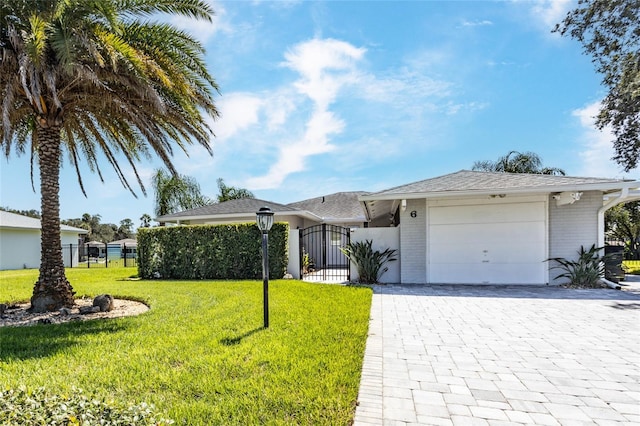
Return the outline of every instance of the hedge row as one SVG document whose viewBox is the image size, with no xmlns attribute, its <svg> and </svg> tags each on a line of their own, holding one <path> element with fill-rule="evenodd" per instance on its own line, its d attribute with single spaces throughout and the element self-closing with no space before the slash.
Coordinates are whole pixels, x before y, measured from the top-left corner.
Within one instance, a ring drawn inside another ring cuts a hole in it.
<svg viewBox="0 0 640 426">
<path fill-rule="evenodd" d="M 150 279 L 156 278 L 181 279 L 262 279 L 262 236 L 255 223 L 228 225 L 200 225 L 146 228 L 139 229 L 137 237 L 138 274 L 141 278 Z M 288 261 L 288 223 L 275 223 L 269 233 L 269 273 L 271 278 L 282 278 L 286 272 Z"/>
</svg>

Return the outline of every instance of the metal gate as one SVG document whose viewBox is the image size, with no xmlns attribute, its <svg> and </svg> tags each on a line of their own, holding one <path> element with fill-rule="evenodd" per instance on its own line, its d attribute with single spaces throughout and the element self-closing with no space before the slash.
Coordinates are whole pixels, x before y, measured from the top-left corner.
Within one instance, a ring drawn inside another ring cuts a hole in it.
<svg viewBox="0 0 640 426">
<path fill-rule="evenodd" d="M 339 249 L 350 243 L 350 228 L 327 224 L 321 224 L 300 230 L 300 262 L 302 279 L 306 281 L 325 282 L 344 282 L 350 280 L 350 261 Z"/>
</svg>

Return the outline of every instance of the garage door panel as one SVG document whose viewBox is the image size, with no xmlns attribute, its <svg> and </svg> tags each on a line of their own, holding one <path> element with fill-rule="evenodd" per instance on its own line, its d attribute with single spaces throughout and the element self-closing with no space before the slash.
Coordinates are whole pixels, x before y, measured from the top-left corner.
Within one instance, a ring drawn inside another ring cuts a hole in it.
<svg viewBox="0 0 640 426">
<path fill-rule="evenodd" d="M 429 255 L 428 280 L 433 283 L 479 283 L 526 284 L 547 282 L 544 262 L 546 255 L 546 223 L 545 202 L 519 203 L 483 206 L 432 207 L 429 212 L 430 221 L 428 238 Z"/>
<path fill-rule="evenodd" d="M 527 264 L 500 264 L 488 265 L 478 264 L 474 265 L 457 263 L 441 264 L 432 266 L 430 272 L 430 282 L 436 284 L 542 284 L 537 278 L 539 274 L 537 265 Z"/>
<path fill-rule="evenodd" d="M 525 203 L 489 205 L 454 206 L 448 207 L 433 207 L 430 211 L 430 224 L 434 225 L 443 224 L 463 224 L 492 223 L 525 222 L 530 222 L 539 221 L 541 217 L 545 217 L 545 212 L 544 203 L 538 202 Z"/>
</svg>

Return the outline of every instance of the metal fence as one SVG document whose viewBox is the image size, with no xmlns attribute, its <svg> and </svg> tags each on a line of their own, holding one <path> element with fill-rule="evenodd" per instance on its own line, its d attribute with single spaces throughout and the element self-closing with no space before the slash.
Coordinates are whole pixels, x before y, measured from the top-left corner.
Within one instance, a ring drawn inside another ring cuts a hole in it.
<svg viewBox="0 0 640 426">
<path fill-rule="evenodd" d="M 131 267 L 137 267 L 137 245 L 115 244 L 110 244 L 106 243 L 102 244 L 91 243 L 89 244 L 62 244 L 63 259 L 66 267 L 74 268 L 78 267 L 95 268 L 105 268 L 118 266 Z"/>
</svg>

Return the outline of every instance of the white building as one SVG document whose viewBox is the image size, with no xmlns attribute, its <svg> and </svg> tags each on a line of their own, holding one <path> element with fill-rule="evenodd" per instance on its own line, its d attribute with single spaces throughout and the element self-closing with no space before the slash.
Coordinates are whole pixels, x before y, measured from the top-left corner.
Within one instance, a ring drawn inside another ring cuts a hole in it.
<svg viewBox="0 0 640 426">
<path fill-rule="evenodd" d="M 0 210 L 0 270 L 38 268 L 40 264 L 40 246 L 41 220 Z M 78 250 L 79 236 L 89 232 L 86 230 L 65 225 L 61 225 L 61 238 L 63 257 L 66 266 L 76 266 L 78 262 Z"/>
</svg>

